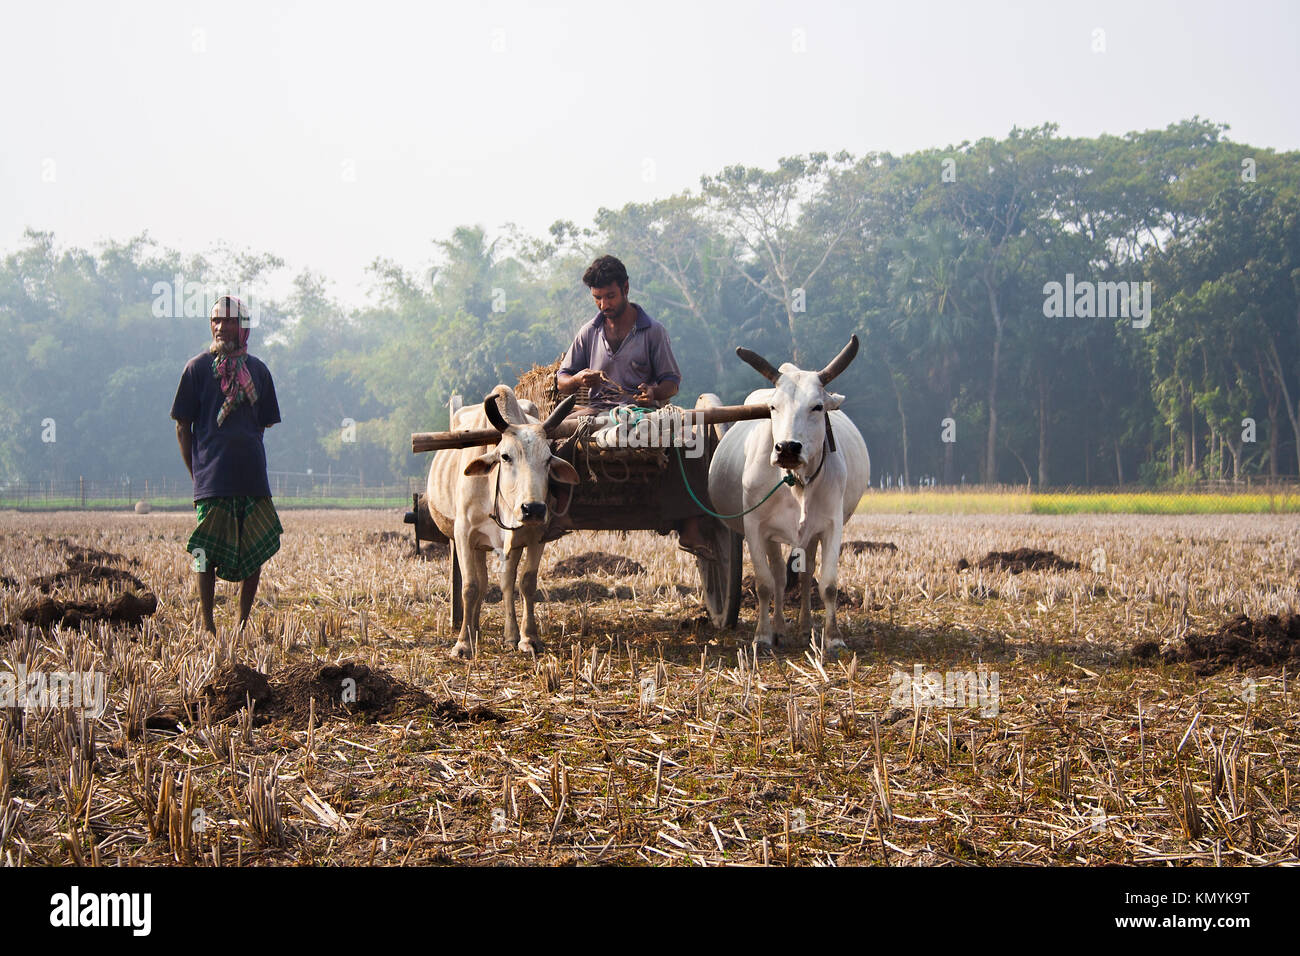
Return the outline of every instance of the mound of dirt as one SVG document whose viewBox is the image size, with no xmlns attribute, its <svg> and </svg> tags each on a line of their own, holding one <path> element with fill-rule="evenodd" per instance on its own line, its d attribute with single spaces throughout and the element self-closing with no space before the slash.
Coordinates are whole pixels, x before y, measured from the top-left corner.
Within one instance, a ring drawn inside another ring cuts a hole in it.
<svg viewBox="0 0 1300 956">
<path fill-rule="evenodd" d="M 30 579 L 29 584 L 37 587 L 43 592 L 48 593 L 57 585 L 74 583 L 103 581 L 111 583 L 123 583 L 138 591 L 147 591 L 146 585 L 141 579 L 127 571 L 104 565 L 76 559 L 67 560 L 66 570 Z"/>
<path fill-rule="evenodd" d="M 633 559 L 600 551 L 594 551 L 575 555 L 560 562 L 555 566 L 553 574 L 558 577 L 576 578 L 599 573 L 619 575 L 643 573 L 645 569 L 641 564 Z"/>
<path fill-rule="evenodd" d="M 422 560 L 445 560 L 449 553 L 449 544 L 444 542 L 434 542 L 430 543 L 422 543 L 418 556 Z"/>
<path fill-rule="evenodd" d="M 19 586 L 19 582 L 15 579 L 8 576 L 0 575 L 0 588 L 16 588 Z"/>
<path fill-rule="evenodd" d="M 77 626 L 82 623 L 103 620 L 132 625 L 138 625 L 144 617 L 151 615 L 157 610 L 157 597 L 151 592 L 145 591 L 141 594 L 124 593 L 109 601 L 99 602 L 70 601 L 62 602 L 44 598 L 29 604 L 20 610 L 20 620 L 43 627 L 60 622 L 67 626 Z"/>
<path fill-rule="evenodd" d="M 1167 662 L 1194 662 L 1197 675 L 1206 676 L 1234 666 L 1240 668 L 1276 666 L 1300 660 L 1300 615 L 1288 614 L 1284 616 L 1273 615 L 1257 620 L 1239 614 L 1210 635 L 1185 634 L 1183 648 L 1170 648 L 1162 658 Z M 1147 647 L 1140 645 L 1133 649 L 1133 655 L 1141 659 L 1155 656 Z"/>
<path fill-rule="evenodd" d="M 128 558 L 120 553 L 103 551 L 90 546 L 84 546 L 75 544 L 65 539 L 54 540 L 53 545 L 69 555 L 69 561 L 112 563 L 124 562 L 134 566 L 139 566 L 140 562 L 138 558 Z"/>
<path fill-rule="evenodd" d="M 583 601 L 588 602 L 607 599 L 612 596 L 610 590 L 597 582 L 582 580 L 569 585 L 550 585 L 540 589 L 539 597 L 545 601 L 555 603 L 571 601 Z M 625 595 L 617 595 L 630 597 L 631 593 L 629 589 Z"/>
<path fill-rule="evenodd" d="M 897 545 L 891 542 L 885 542 L 857 540 L 853 541 L 846 541 L 841 543 L 841 552 L 846 552 L 852 554 L 877 551 L 894 552 L 898 550 Z"/>
<path fill-rule="evenodd" d="M 405 534 L 401 532 L 388 530 L 388 531 L 375 532 L 369 535 L 369 540 L 373 543 L 383 543 L 391 541 L 402 540 L 409 538 L 409 534 Z"/>
<path fill-rule="evenodd" d="M 244 708 L 249 698 L 256 702 L 253 721 L 257 726 L 274 720 L 285 720 L 291 728 L 307 727 L 314 699 L 317 721 L 360 716 L 366 722 L 399 719 L 420 710 L 447 722 L 505 721 L 505 717 L 487 707 L 477 707 L 468 710 L 451 700 L 436 702 L 425 693 L 381 670 L 351 660 L 331 664 L 315 660 L 289 666 L 271 679 L 242 664 L 224 667 L 202 690 L 202 697 L 209 701 L 211 720 L 224 720 Z"/>
<path fill-rule="evenodd" d="M 1019 574 L 1027 570 L 1039 571 L 1041 570 L 1054 571 L 1076 570 L 1080 568 L 1080 563 L 1063 559 L 1051 551 L 1024 547 L 1005 552 L 991 551 L 973 567 L 984 570 L 1008 570 L 1013 574 Z M 963 572 L 973 566 L 970 562 L 963 558 L 957 562 L 956 569 Z"/>
<path fill-rule="evenodd" d="M 243 664 L 236 663 L 223 669 L 207 684 L 202 688 L 201 695 L 208 701 L 212 720 L 222 720 L 244 708 L 250 698 L 256 705 L 255 714 L 272 696 L 272 689 L 265 675 Z"/>
<path fill-rule="evenodd" d="M 317 660 L 294 665 L 277 675 L 273 688 L 275 697 L 269 708 L 289 717 L 291 723 L 307 724 L 312 699 L 316 701 L 317 718 L 362 712 L 372 720 L 394 718 L 411 709 L 428 706 L 434 702 L 425 693 L 393 677 L 384 671 L 351 661 L 323 665 Z"/>
</svg>

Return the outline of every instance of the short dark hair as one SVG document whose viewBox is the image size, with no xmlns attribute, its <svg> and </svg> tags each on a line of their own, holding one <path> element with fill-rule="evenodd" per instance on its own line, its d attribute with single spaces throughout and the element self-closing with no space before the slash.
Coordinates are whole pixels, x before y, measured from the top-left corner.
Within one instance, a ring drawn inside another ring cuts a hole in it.
<svg viewBox="0 0 1300 956">
<path fill-rule="evenodd" d="M 615 283 L 622 287 L 626 287 L 629 283 L 628 274 L 622 262 L 613 256 L 606 255 L 598 258 L 589 266 L 583 276 L 583 280 L 588 288 L 602 288 Z"/>
</svg>

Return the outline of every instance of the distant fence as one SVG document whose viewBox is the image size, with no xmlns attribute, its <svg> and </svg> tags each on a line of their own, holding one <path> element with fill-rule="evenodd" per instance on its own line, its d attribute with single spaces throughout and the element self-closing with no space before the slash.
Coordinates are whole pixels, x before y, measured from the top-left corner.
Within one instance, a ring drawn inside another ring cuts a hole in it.
<svg viewBox="0 0 1300 956">
<path fill-rule="evenodd" d="M 129 510 L 142 500 L 157 510 L 180 510 L 193 508 L 193 484 L 189 479 L 179 480 L 171 478 L 102 480 L 79 477 L 65 480 L 43 480 L 0 483 L 0 509 L 35 510 Z M 424 479 L 410 478 L 399 484 L 366 484 L 354 476 L 303 473 L 271 472 L 271 491 L 277 507 L 295 507 L 380 508 L 410 506 L 412 493 L 424 490 Z"/>
</svg>

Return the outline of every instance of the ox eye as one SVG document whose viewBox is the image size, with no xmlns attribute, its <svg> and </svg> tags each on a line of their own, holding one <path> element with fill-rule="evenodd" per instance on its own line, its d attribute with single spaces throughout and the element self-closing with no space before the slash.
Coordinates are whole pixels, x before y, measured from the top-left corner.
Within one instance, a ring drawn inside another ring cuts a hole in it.
<svg viewBox="0 0 1300 956">
<path fill-rule="evenodd" d="M 502 461 L 506 462 L 508 463 L 512 461 L 511 457 L 507 454 L 502 453 L 500 457 Z"/>
<path fill-rule="evenodd" d="M 824 405 L 820 403 L 813 406 L 812 411 L 815 412 L 820 412 L 824 410 Z"/>
</svg>

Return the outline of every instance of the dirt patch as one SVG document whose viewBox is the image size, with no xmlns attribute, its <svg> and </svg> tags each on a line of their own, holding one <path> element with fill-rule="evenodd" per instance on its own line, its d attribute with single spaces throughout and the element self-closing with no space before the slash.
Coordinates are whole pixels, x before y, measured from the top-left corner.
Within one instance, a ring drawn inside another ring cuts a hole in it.
<svg viewBox="0 0 1300 956">
<path fill-rule="evenodd" d="M 1040 571 L 1055 571 L 1076 570 L 1080 568 L 1080 563 L 1063 559 L 1051 551 L 1032 548 L 1019 548 L 1012 551 L 991 551 L 974 566 L 964 558 L 957 561 L 956 570 L 961 571 L 974 567 L 985 570 L 1008 570 L 1013 574 L 1019 574 L 1027 570 Z"/>
<path fill-rule="evenodd" d="M 270 684 L 265 675 L 243 664 L 236 663 L 221 670 L 200 692 L 209 705 L 212 720 L 222 720 L 239 711 L 251 700 L 257 705 L 255 712 L 267 701 L 271 699 L 273 693 Z"/>
<path fill-rule="evenodd" d="M 139 566 L 140 562 L 138 558 L 133 557 L 129 558 L 120 553 L 103 551 L 90 546 L 76 545 L 65 538 L 53 541 L 51 545 L 64 551 L 69 556 L 69 561 L 109 563 L 120 563 L 124 562 L 133 566 Z"/>
<path fill-rule="evenodd" d="M 1184 638 L 1184 647 L 1167 649 L 1161 657 L 1166 663 L 1191 662 L 1197 675 L 1207 676 L 1232 667 L 1242 668 L 1278 666 L 1300 660 L 1300 615 L 1288 614 L 1283 616 L 1272 615 L 1256 620 L 1238 614 L 1215 632 L 1207 635 L 1187 634 Z M 1155 642 L 1145 642 L 1134 647 L 1131 653 L 1139 660 L 1153 660 L 1158 652 Z"/>
<path fill-rule="evenodd" d="M 202 697 L 208 701 L 212 720 L 223 720 L 241 711 L 250 699 L 255 702 L 253 721 L 258 725 L 282 719 L 292 728 L 307 727 L 314 700 L 316 720 L 360 717 L 365 722 L 393 720 L 423 712 L 435 718 L 456 723 L 485 721 L 504 722 L 507 718 L 487 707 L 466 708 L 452 700 L 436 702 L 425 693 L 382 670 L 353 661 L 327 663 L 316 660 L 292 665 L 270 678 L 240 663 L 223 669 L 202 689 Z"/>
<path fill-rule="evenodd" d="M 418 555 L 419 559 L 429 561 L 437 560 L 441 561 L 446 559 L 449 553 L 450 548 L 448 543 L 442 542 L 432 542 L 434 543 L 422 544 Z"/>
<path fill-rule="evenodd" d="M 65 570 L 51 574 L 32 578 L 28 583 L 48 594 L 55 586 L 87 582 L 104 582 L 125 584 L 138 591 L 147 591 L 146 586 L 142 580 L 125 570 L 78 559 L 70 559 Z"/>
<path fill-rule="evenodd" d="M 77 626 L 83 623 L 103 620 L 137 626 L 144 617 L 151 615 L 158 609 L 157 597 L 151 592 L 146 591 L 141 594 L 125 593 L 109 601 L 97 602 L 72 601 L 62 602 L 45 597 L 20 609 L 20 619 L 26 622 L 44 627 L 60 622 L 67 626 Z"/>
<path fill-rule="evenodd" d="M 288 716 L 292 724 L 305 726 L 314 698 L 317 718 L 364 713 L 370 720 L 391 719 L 411 710 L 431 705 L 432 701 L 425 693 L 393 677 L 385 671 L 350 661 L 332 665 L 312 661 L 293 665 L 277 675 L 273 687 L 275 695 L 267 710 Z"/>
<path fill-rule="evenodd" d="M 619 592 L 626 591 L 615 596 L 608 588 L 596 582 L 583 580 L 569 585 L 550 585 L 540 590 L 539 597 L 549 603 L 556 603 L 574 601 L 589 602 L 607 599 L 612 596 L 631 597 L 630 589 L 620 588 Z"/>
<path fill-rule="evenodd" d="M 638 574 L 644 572 L 644 567 L 633 559 L 600 551 L 594 551 L 575 555 L 563 560 L 556 565 L 553 572 L 555 576 L 572 578 L 583 577 L 593 574 L 610 574 L 617 575 Z"/>
<path fill-rule="evenodd" d="M 16 588 L 19 586 L 19 582 L 15 579 L 8 576 L 0 575 L 0 588 Z"/>
<path fill-rule="evenodd" d="M 867 541 L 856 540 L 841 542 L 841 552 L 846 552 L 852 554 L 857 554 L 865 552 L 894 552 L 898 550 L 897 545 L 891 542 Z"/>
<path fill-rule="evenodd" d="M 373 543 L 384 543 L 392 541 L 409 540 L 410 534 L 391 530 L 386 531 L 376 532 L 369 535 L 369 540 Z"/>
</svg>

